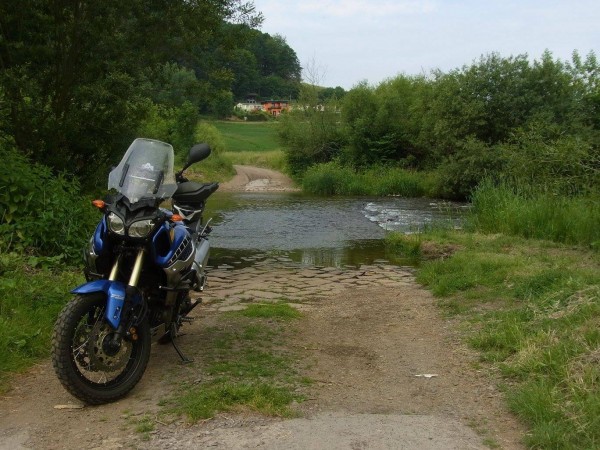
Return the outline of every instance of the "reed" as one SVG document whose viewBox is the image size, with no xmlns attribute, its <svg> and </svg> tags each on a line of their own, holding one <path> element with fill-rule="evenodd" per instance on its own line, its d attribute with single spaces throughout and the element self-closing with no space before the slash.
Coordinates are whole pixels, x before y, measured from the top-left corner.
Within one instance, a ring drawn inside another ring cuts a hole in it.
<svg viewBox="0 0 600 450">
<path fill-rule="evenodd" d="M 357 171 L 336 162 L 314 165 L 305 172 L 302 181 L 303 190 L 308 193 L 320 195 L 333 195 L 380 196 L 395 195 L 407 197 L 417 197 L 425 195 L 428 190 L 428 181 L 427 174 L 413 172 L 405 169 L 385 167 L 373 167 L 363 171 Z"/>
<path fill-rule="evenodd" d="M 576 197 L 560 196 L 526 187 L 517 188 L 506 185 L 495 186 L 489 182 L 484 182 L 474 193 L 472 197 L 473 208 L 469 223 L 473 229 L 486 233 L 501 233 L 570 244 L 589 246 L 596 249 L 600 248 L 600 197 L 592 195 Z"/>
</svg>

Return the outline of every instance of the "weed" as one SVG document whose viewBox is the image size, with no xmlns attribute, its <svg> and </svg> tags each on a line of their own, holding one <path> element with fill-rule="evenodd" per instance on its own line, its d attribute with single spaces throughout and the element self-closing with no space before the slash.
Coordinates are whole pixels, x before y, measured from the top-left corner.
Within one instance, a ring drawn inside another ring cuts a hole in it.
<svg viewBox="0 0 600 450">
<path fill-rule="evenodd" d="M 154 420 L 149 416 L 147 415 L 142 416 L 137 422 L 135 427 L 135 431 L 139 433 L 148 433 L 154 430 L 155 426 Z"/>
<path fill-rule="evenodd" d="M 185 383 L 178 394 L 168 401 L 170 411 L 187 416 L 192 421 L 212 417 L 219 411 L 247 409 L 268 415 L 279 416 L 290 416 L 294 414 L 289 405 L 294 401 L 299 401 L 303 398 L 296 392 L 299 386 L 305 385 L 305 380 L 298 375 L 295 367 L 294 356 L 285 349 L 285 339 L 290 336 L 288 321 L 300 317 L 300 313 L 285 303 L 274 304 L 250 304 L 246 310 L 226 313 L 222 316 L 222 320 L 227 322 L 227 326 L 215 327 L 205 330 L 207 345 L 204 351 L 202 372 L 206 375 L 206 379 L 200 384 Z"/>
<path fill-rule="evenodd" d="M 0 354 L 0 392 L 8 387 L 11 373 L 25 370 L 41 358 L 48 356 L 51 348 L 50 339 L 53 326 L 59 312 L 70 297 L 69 291 L 84 280 L 79 271 L 58 269 L 63 264 L 58 261 L 55 265 L 50 258 L 36 258 L 36 269 L 26 263 L 28 259 L 14 254 L 8 254 L 0 257 L 0 347 L 4 349 Z"/>
<path fill-rule="evenodd" d="M 285 303 L 276 303 L 272 304 L 251 304 L 245 309 L 241 311 L 231 312 L 232 315 L 241 315 L 247 317 L 274 319 L 289 320 L 299 318 L 302 314 L 296 309 Z"/>
</svg>

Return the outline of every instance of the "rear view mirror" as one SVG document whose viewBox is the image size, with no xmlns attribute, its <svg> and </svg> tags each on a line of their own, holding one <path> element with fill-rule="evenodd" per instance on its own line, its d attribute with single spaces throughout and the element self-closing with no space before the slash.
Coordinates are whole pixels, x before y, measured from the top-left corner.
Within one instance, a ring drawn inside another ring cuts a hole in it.
<svg viewBox="0 0 600 450">
<path fill-rule="evenodd" d="M 211 150 L 208 144 L 204 143 L 200 143 L 202 144 L 197 144 L 192 147 L 189 152 L 186 164 L 182 170 L 182 171 L 186 169 L 193 164 L 202 160 L 206 158 L 211 154 Z"/>
</svg>

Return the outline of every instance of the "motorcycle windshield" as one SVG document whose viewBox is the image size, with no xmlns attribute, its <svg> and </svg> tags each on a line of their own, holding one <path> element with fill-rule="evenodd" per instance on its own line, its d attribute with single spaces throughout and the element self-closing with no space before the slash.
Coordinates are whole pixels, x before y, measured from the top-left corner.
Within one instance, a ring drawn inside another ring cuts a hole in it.
<svg viewBox="0 0 600 450">
<path fill-rule="evenodd" d="M 108 188 L 116 190 L 128 198 L 132 204 L 143 198 L 166 199 L 171 197 L 177 188 L 173 171 L 174 155 L 173 147 L 166 143 L 155 140 L 139 138 L 133 141 L 117 167 L 110 172 L 109 177 Z"/>
</svg>

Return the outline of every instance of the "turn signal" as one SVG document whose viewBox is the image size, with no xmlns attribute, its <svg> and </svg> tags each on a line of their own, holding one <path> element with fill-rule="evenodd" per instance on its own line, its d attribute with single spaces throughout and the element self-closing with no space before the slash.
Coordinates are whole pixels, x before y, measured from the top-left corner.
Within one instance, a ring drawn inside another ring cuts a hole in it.
<svg viewBox="0 0 600 450">
<path fill-rule="evenodd" d="M 104 201 L 102 200 L 96 200 L 92 201 L 92 203 L 95 207 L 99 209 L 103 209 L 105 206 L 106 205 Z"/>
<path fill-rule="evenodd" d="M 173 214 L 170 219 L 172 222 L 183 221 L 183 217 L 181 215 L 177 214 Z"/>
</svg>

